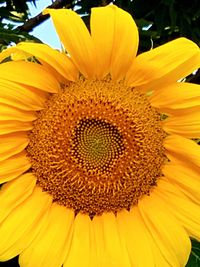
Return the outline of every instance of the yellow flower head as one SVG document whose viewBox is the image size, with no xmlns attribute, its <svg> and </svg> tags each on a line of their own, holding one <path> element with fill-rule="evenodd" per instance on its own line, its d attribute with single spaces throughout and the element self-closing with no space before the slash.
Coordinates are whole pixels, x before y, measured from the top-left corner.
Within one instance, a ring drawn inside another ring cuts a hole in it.
<svg viewBox="0 0 200 267">
<path fill-rule="evenodd" d="M 48 9 L 44 12 L 50 14 L 66 53 L 57 51 L 44 44 L 22 43 L 5 51 L 0 54 L 1 61 L 10 55 L 13 61 L 0 63 L 0 181 L 3 185 L 0 190 L 0 237 L 0 261 L 5 261 L 18 255 L 20 267 L 157 267 L 182 267 L 186 265 L 191 248 L 189 236 L 200 240 L 200 148 L 191 138 L 200 138 L 200 86 L 179 81 L 200 67 L 200 51 L 196 44 L 184 38 L 180 38 L 147 52 L 137 56 L 138 42 L 138 31 L 135 23 L 129 14 L 113 5 L 92 9 L 90 28 L 90 33 L 82 20 L 74 11 L 64 9 L 60 10 Z"/>
</svg>

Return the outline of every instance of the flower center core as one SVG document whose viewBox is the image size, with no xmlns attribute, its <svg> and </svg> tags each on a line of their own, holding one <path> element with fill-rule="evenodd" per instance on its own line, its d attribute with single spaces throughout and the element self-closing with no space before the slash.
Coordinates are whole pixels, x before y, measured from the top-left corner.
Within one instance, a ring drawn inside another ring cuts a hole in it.
<svg viewBox="0 0 200 267">
<path fill-rule="evenodd" d="M 143 195 L 149 194 L 152 188 L 156 185 L 158 178 L 162 175 L 161 170 L 165 158 L 163 144 L 165 134 L 161 126 L 160 115 L 150 104 L 147 97 L 139 91 L 125 86 L 123 82 L 114 82 L 107 78 L 101 81 L 81 79 L 74 83 L 70 83 L 56 94 L 50 96 L 46 103 L 44 110 L 37 112 L 37 119 L 32 130 L 29 134 L 30 141 L 27 150 L 27 154 L 32 164 L 32 172 L 36 175 L 38 185 L 45 191 L 52 195 L 54 201 L 75 211 L 91 215 L 99 215 L 105 212 L 117 212 L 123 209 L 127 209 L 136 204 Z"/>
<path fill-rule="evenodd" d="M 75 162 L 81 165 L 84 170 L 88 172 L 99 172 L 103 173 L 107 172 L 111 170 L 113 165 L 119 158 L 123 153 L 125 149 L 123 142 L 123 138 L 116 126 L 113 125 L 101 119 L 82 119 L 78 122 L 76 127 L 74 129 L 74 133 L 72 139 L 72 156 Z"/>
</svg>

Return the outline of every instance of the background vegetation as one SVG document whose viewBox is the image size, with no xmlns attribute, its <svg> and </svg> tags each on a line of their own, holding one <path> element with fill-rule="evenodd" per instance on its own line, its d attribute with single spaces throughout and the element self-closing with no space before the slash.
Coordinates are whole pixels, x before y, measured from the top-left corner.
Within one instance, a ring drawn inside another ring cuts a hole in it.
<svg viewBox="0 0 200 267">
<path fill-rule="evenodd" d="M 199 0 L 126 0 L 117 0 L 113 1 L 103 0 L 77 0 L 73 1 L 67 0 L 57 0 L 52 2 L 51 8 L 60 8 L 64 7 L 73 9 L 76 5 L 80 6 L 76 13 L 84 14 L 84 21 L 89 28 L 89 21 L 90 11 L 92 7 L 100 6 L 104 6 L 112 2 L 130 13 L 136 21 L 140 34 L 140 43 L 139 52 L 141 53 L 175 38 L 183 36 L 192 40 L 200 46 L 200 7 Z M 40 40 L 30 34 L 34 27 L 40 27 L 40 23 L 49 18 L 47 15 L 38 14 L 35 18 L 28 19 L 30 12 L 27 5 L 28 2 L 32 2 L 37 8 L 37 3 L 44 0 L 0 0 L 0 51 L 4 49 L 9 45 L 18 43 L 18 42 L 27 40 L 35 42 L 41 42 Z M 200 243 L 199 242 L 192 240 L 193 247 L 187 267 L 200 267 Z M 200 83 L 200 72 L 198 71 L 196 75 L 192 75 L 187 79 L 191 82 Z M 4 263 L 0 263 L 0 267 L 7 266 L 19 266 L 16 259 Z M 20 24 L 16 27 L 16 22 Z"/>
</svg>

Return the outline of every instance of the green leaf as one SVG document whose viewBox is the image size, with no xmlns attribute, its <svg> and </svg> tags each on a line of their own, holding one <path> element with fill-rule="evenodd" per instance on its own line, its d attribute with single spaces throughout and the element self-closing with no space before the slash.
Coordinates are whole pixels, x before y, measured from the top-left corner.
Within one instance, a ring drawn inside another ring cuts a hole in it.
<svg viewBox="0 0 200 267">
<path fill-rule="evenodd" d="M 186 267 L 200 267 L 200 242 L 196 241 L 197 240 L 192 240 L 192 249 L 188 263 L 187 263 Z"/>
<path fill-rule="evenodd" d="M 19 31 L 18 29 L 13 29 L 13 26 L 15 25 L 7 25 L 7 28 L 4 28 L 2 24 L 0 24 L 0 51 L 4 49 L 5 49 L 5 47 L 9 45 L 14 43 L 16 44 L 22 41 L 26 41 L 28 40 L 34 42 L 41 43 L 41 41 L 37 38 L 32 35 L 31 35 L 26 32 Z"/>
</svg>

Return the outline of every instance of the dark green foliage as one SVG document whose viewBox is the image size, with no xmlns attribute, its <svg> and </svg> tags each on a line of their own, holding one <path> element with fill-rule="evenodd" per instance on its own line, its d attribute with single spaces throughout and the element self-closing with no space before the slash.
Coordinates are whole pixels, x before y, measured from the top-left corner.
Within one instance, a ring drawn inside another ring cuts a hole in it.
<svg viewBox="0 0 200 267">
<path fill-rule="evenodd" d="M 144 19 L 150 23 L 152 23 L 152 26 L 149 31 L 152 33 L 152 37 L 157 46 L 158 45 L 162 44 L 172 39 L 182 36 L 189 38 L 195 42 L 200 45 L 200 27 L 199 29 L 200 21 L 200 6 L 198 0 L 185 1 L 173 0 L 149 1 L 141 1 L 137 0 L 133 1 L 130 7 L 131 11 L 135 16 L 136 20 Z M 146 7 L 144 12 L 140 11 L 141 2 L 143 2 Z"/>
<path fill-rule="evenodd" d="M 0 1 L 1 4 L 5 5 L 5 9 L 10 12 L 13 11 L 17 12 L 18 13 L 23 13 L 25 18 L 27 18 L 28 10 L 27 2 L 32 2 L 35 6 L 36 4 L 36 0 L 3 0 Z"/>
<path fill-rule="evenodd" d="M 7 24 L 4 23 L 0 24 L 0 51 L 6 48 L 11 42 L 16 43 L 23 41 L 30 40 L 33 42 L 41 42 L 39 39 L 31 35 L 26 32 L 22 32 L 11 24 Z"/>
<path fill-rule="evenodd" d="M 27 2 L 31 2 L 36 5 L 36 0 L 1 0 L 0 3 L 0 51 L 7 47 L 10 43 L 17 43 L 21 41 L 30 40 L 39 41 L 38 39 L 32 36 L 27 33 L 19 31 L 16 27 L 16 23 L 24 23 L 25 21 L 28 17 L 29 12 L 27 4 Z"/>
<path fill-rule="evenodd" d="M 18 263 L 18 257 L 16 257 L 8 261 L 4 262 L 0 262 L 0 267 L 20 267 Z"/>
<path fill-rule="evenodd" d="M 187 267 L 200 267 L 200 243 L 195 240 L 192 240 L 192 252 L 191 252 L 189 260 L 186 266 Z"/>
</svg>

